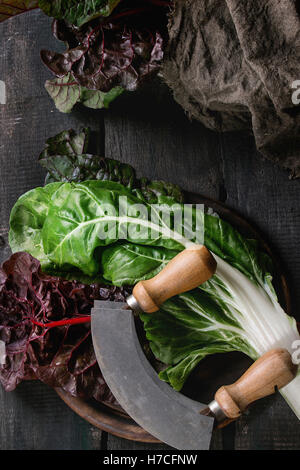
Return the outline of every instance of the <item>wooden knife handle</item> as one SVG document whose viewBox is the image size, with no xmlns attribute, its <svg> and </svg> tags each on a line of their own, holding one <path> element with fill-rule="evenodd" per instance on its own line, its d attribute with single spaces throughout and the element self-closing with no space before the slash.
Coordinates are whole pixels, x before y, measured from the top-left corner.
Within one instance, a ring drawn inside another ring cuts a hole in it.
<svg viewBox="0 0 300 470">
<path fill-rule="evenodd" d="M 181 293 L 188 291 L 197 287 L 212 277 L 216 270 L 216 262 L 214 258 L 207 248 L 203 245 L 194 245 L 181 252 L 170 261 L 159 274 L 149 280 L 139 282 L 133 289 L 133 295 L 142 310 L 147 313 L 151 313 L 157 311 L 160 305 L 170 298 Z"/>
<path fill-rule="evenodd" d="M 274 349 L 269 351 L 258 359 L 242 376 L 238 381 L 231 385 L 221 387 L 215 394 L 215 400 L 229 420 L 236 420 L 246 408 L 253 402 L 259 399 L 275 393 L 276 389 L 282 388 L 296 377 L 298 366 L 293 364 L 291 356 L 287 350 L 283 349 Z"/>
</svg>

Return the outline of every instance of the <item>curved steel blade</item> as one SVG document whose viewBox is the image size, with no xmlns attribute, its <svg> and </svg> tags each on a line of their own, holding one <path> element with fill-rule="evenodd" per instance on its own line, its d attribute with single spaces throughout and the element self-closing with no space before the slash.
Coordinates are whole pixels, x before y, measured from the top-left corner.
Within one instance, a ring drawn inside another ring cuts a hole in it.
<svg viewBox="0 0 300 470">
<path fill-rule="evenodd" d="M 200 410 L 206 406 L 190 399 L 172 389 L 169 385 L 161 381 L 143 353 L 136 331 L 132 311 L 123 309 L 121 303 L 96 301 L 92 314 L 92 334 L 94 347 L 97 359 L 103 375 L 112 392 L 125 411 L 140 425 L 151 434 L 167 444 L 177 449 L 188 450 L 205 450 L 209 448 L 213 426 L 213 418 L 201 415 Z"/>
</svg>

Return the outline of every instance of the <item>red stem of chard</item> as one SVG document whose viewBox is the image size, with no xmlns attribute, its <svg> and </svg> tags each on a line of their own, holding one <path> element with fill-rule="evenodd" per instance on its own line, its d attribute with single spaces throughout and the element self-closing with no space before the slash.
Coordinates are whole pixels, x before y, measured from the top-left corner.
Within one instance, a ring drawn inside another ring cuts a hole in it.
<svg viewBox="0 0 300 470">
<path fill-rule="evenodd" d="M 50 322 L 48 323 L 39 322 L 31 318 L 30 319 L 33 324 L 44 328 L 50 328 L 69 325 L 81 324 L 86 323 L 90 323 L 91 321 L 91 316 L 85 316 L 83 317 L 74 318 L 63 320 Z M 297 322 L 297 326 L 300 334 L 300 322 Z"/>
<path fill-rule="evenodd" d="M 72 325 L 87 323 L 91 323 L 91 316 L 83 316 L 85 317 L 81 317 L 55 321 L 47 323 L 40 322 L 33 319 L 32 318 L 30 319 L 33 324 L 48 329 L 61 326 Z"/>
</svg>

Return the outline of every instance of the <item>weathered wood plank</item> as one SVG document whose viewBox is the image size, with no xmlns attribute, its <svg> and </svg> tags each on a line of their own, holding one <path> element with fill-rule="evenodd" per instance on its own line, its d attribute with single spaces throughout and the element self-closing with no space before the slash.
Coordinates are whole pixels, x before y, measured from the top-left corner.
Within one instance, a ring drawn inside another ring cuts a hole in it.
<svg viewBox="0 0 300 470">
<path fill-rule="evenodd" d="M 258 228 L 271 245 L 280 258 L 287 273 L 292 295 L 292 313 L 300 321 L 299 310 L 300 293 L 298 287 L 300 280 L 300 256 L 299 243 L 300 221 L 300 180 L 289 180 L 287 172 L 276 167 L 267 160 L 263 160 L 256 152 L 253 139 L 245 134 L 226 134 L 222 136 L 224 179 L 227 194 L 226 203 L 237 211 L 241 213 Z M 236 423 L 236 434 L 235 443 L 236 449 L 299 449 L 300 445 L 299 421 L 280 395 L 270 397 L 255 405 L 249 414 Z"/>
<path fill-rule="evenodd" d="M 183 110 L 174 102 L 167 88 L 158 81 L 155 85 L 151 84 L 134 94 L 129 93 L 121 97 L 104 116 L 105 124 L 105 156 L 117 159 L 133 165 L 137 170 L 138 176 L 145 176 L 152 179 L 161 179 L 178 184 L 186 190 L 201 193 L 217 199 L 222 195 L 223 178 L 222 173 L 222 161 L 220 155 L 221 148 L 217 136 L 197 123 L 191 123 L 184 114 Z M 124 442 L 112 437 L 108 437 L 108 449 L 153 449 L 168 448 L 155 445 L 151 446 L 144 444 Z M 218 432 L 214 435 L 211 448 L 216 449 L 222 448 L 222 432 Z"/>
<path fill-rule="evenodd" d="M 43 183 L 45 172 L 37 162 L 38 155 L 43 148 L 46 139 L 64 129 L 71 128 L 78 129 L 87 125 L 98 132 L 102 126 L 102 113 L 85 112 L 85 110 L 67 115 L 58 112 L 44 88 L 45 81 L 52 74 L 42 65 L 39 54 L 42 48 L 57 48 L 57 41 L 53 38 L 50 30 L 51 20 L 40 12 L 30 12 L 0 24 L 0 79 L 6 83 L 7 97 L 7 105 L 0 105 L 0 186 L 1 196 L 0 219 L 0 235 L 6 232 L 8 227 L 8 215 L 15 201 L 22 193 Z"/>
<path fill-rule="evenodd" d="M 98 140 L 97 149 L 105 151 L 106 155 L 133 164 L 141 176 L 172 181 L 191 191 L 222 200 L 256 224 L 271 242 L 284 261 L 292 287 L 294 314 L 300 319 L 296 308 L 300 299 L 300 291 L 296 288 L 300 280 L 300 254 L 298 246 L 298 237 L 300 225 L 299 198 L 300 181 L 288 181 L 287 173 L 258 158 L 252 139 L 244 135 L 232 134 L 220 136 L 205 129 L 199 123 L 190 123 L 182 111 L 173 101 L 165 87 L 157 84 L 146 87 L 134 95 L 124 95 L 105 113 L 78 109 L 70 115 L 61 114 L 55 108 L 42 85 L 50 74 L 40 61 L 39 52 L 41 48 L 57 48 L 57 43 L 51 36 L 49 19 L 40 13 L 34 12 L 13 19 L 0 25 L 0 80 L 7 82 L 7 105 L 0 105 L 0 262 L 10 254 L 7 239 L 9 212 L 18 196 L 28 190 L 43 183 L 44 172 L 37 163 L 37 156 L 42 149 L 46 138 L 66 128 L 88 126 L 105 136 L 105 143 Z M 97 449 L 105 447 L 109 449 L 161 449 L 167 446 L 151 446 L 127 441 L 106 435 L 82 420 L 67 408 L 51 389 L 37 382 L 21 384 L 16 391 L 9 394 L 0 390 L 0 449 Z M 211 448 L 264 449 L 299 449 L 299 423 L 279 395 L 258 403 L 239 423 L 215 434 Z"/>
<path fill-rule="evenodd" d="M 172 448 L 167 446 L 164 444 L 149 444 L 131 441 L 125 440 L 126 439 L 121 439 L 111 435 L 108 435 L 107 444 L 107 450 L 121 451 L 122 450 L 152 450 L 156 451 L 163 450 L 168 450 L 168 449 L 172 450 Z"/>
<path fill-rule="evenodd" d="M 271 244 L 278 255 L 286 271 L 292 292 L 293 310 L 293 315 L 300 319 L 298 307 L 300 302 L 300 292 L 298 288 L 300 277 L 300 258 L 299 241 L 300 219 L 300 179 L 290 181 L 288 172 L 273 165 L 270 161 L 262 159 L 255 149 L 254 141 L 251 137 L 244 134 L 223 134 L 223 152 L 224 176 L 227 193 L 226 204 L 239 212 L 254 225 L 256 225 Z"/>
<path fill-rule="evenodd" d="M 67 407 L 52 389 L 37 381 L 35 382 L 28 382 L 20 384 L 14 392 L 6 393 L 1 389 L 0 394 L 0 450 L 61 450 L 78 449 L 82 450 L 101 449 L 101 431 L 90 425 Z"/>
<path fill-rule="evenodd" d="M 180 185 L 183 189 L 204 194 L 209 197 L 219 198 L 222 178 L 219 140 L 214 133 L 206 129 L 199 123 L 191 123 L 185 115 L 183 111 L 173 100 L 167 87 L 158 82 L 154 84 L 150 84 L 134 94 L 128 93 L 120 97 L 112 106 L 105 115 L 105 151 L 107 157 L 112 157 L 131 164 L 136 168 L 139 176 L 146 176 L 152 179 L 164 179 Z"/>
<path fill-rule="evenodd" d="M 98 130 L 102 127 L 102 119 L 99 113 L 96 120 L 93 113 L 87 115 L 83 112 L 75 113 L 70 116 L 58 113 L 44 88 L 44 83 L 50 74 L 41 63 L 39 53 L 41 48 L 56 47 L 57 43 L 52 37 L 50 29 L 51 20 L 37 11 L 14 18 L 0 25 L 0 80 L 5 81 L 7 90 L 7 105 L 0 105 L 0 192 L 1 196 L 0 213 L 0 262 L 8 257 L 10 253 L 7 241 L 8 223 L 10 210 L 18 197 L 27 190 L 43 184 L 45 173 L 38 163 L 37 159 L 46 139 L 66 128 L 88 126 Z M 101 432 L 77 416 L 61 401 L 53 390 L 38 382 L 22 383 L 14 392 L 6 393 L 0 388 L 0 449 L 101 449 Z"/>
</svg>

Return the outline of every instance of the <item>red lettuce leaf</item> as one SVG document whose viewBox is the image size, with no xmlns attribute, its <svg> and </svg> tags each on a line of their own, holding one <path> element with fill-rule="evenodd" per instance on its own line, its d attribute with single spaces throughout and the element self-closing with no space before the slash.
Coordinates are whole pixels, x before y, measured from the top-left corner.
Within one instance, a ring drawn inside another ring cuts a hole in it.
<svg viewBox="0 0 300 470">
<path fill-rule="evenodd" d="M 138 1 L 133 1 L 122 2 L 109 18 L 101 18 L 91 21 L 80 28 L 56 19 L 53 24 L 53 33 L 58 40 L 65 42 L 67 49 L 63 54 L 44 50 L 41 53 L 42 60 L 57 77 L 62 78 L 68 76 L 68 80 L 90 90 L 99 90 L 103 92 L 108 92 L 115 87 L 121 87 L 132 92 L 148 77 L 158 72 L 163 58 L 164 39 L 166 32 L 167 15 L 166 8 L 171 4 L 167 2 L 152 3 L 148 0 Z"/>
<path fill-rule="evenodd" d="M 85 285 L 75 281 L 67 281 L 43 274 L 40 269 L 40 263 L 27 253 L 21 252 L 11 256 L 0 268 L 0 340 L 5 346 L 0 365 L 0 381 L 7 392 L 13 390 L 22 380 L 39 379 L 52 387 L 60 387 L 74 396 L 94 399 L 110 403 L 117 403 L 104 380 L 97 364 L 92 344 L 89 318 L 94 299 L 123 301 L 129 292 L 113 286 Z M 74 319 L 87 323 L 49 327 L 58 321 L 74 321 Z M 46 326 L 42 327 L 34 323 L 40 323 Z"/>
</svg>

